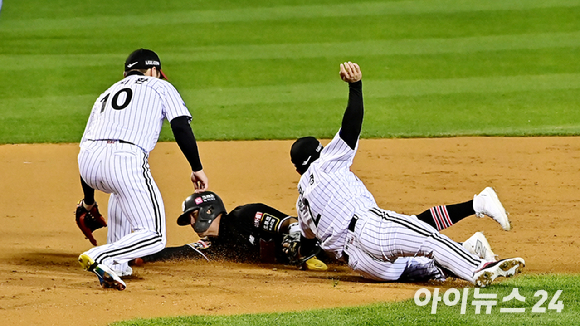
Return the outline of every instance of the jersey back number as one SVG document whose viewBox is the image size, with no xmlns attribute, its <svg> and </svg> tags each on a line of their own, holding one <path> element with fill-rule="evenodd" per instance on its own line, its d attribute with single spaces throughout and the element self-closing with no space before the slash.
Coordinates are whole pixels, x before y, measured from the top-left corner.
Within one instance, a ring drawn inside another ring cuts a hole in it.
<svg viewBox="0 0 580 326">
<path fill-rule="evenodd" d="M 114 94 L 111 100 L 111 105 L 113 109 L 118 110 L 122 110 L 126 108 L 129 104 L 133 96 L 133 92 L 131 88 L 123 88 Z M 110 96 L 110 92 L 102 98 L 101 103 L 102 103 L 101 114 L 105 110 L 108 100 Z M 118 102 L 120 97 L 122 98 L 122 102 Z M 120 95 L 124 95 L 123 97 Z"/>
</svg>

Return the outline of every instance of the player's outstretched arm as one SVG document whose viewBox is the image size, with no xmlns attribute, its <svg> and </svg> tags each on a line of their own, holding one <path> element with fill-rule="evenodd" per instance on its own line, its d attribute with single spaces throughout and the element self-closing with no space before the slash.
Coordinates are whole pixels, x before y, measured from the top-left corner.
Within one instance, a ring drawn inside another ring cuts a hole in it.
<svg viewBox="0 0 580 326">
<path fill-rule="evenodd" d="M 175 117 L 170 123 L 173 133 L 178 144 L 181 150 L 190 164 L 193 172 L 191 174 L 191 180 L 194 185 L 195 191 L 196 193 L 204 191 L 208 189 L 208 179 L 203 170 L 195 137 L 189 123 L 189 117 L 185 116 Z"/>
<path fill-rule="evenodd" d="M 139 266 L 145 263 L 173 260 L 194 259 L 207 259 L 203 253 L 203 252 L 198 249 L 194 249 L 197 243 L 193 243 L 177 247 L 167 247 L 160 251 L 154 254 L 148 255 L 134 260 L 129 264 Z"/>
<path fill-rule="evenodd" d="M 340 65 L 340 75 L 341 79 L 349 84 L 349 101 L 343 118 L 340 132 L 340 136 L 347 144 L 354 151 L 362 129 L 362 124 L 364 113 L 362 90 L 362 73 L 357 63 L 347 62 Z"/>
</svg>

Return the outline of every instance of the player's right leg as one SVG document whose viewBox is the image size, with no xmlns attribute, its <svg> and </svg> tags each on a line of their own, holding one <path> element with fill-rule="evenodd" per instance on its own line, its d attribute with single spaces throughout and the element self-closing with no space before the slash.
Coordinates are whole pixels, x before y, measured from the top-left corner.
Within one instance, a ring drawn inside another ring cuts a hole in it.
<svg viewBox="0 0 580 326">
<path fill-rule="evenodd" d="M 108 226 L 107 243 L 114 243 L 132 232 L 131 225 L 128 218 L 123 215 L 123 212 L 118 200 L 118 196 L 114 193 L 109 196 L 108 210 L 109 224 Z M 111 265 L 112 270 L 122 277 L 128 276 L 132 275 L 132 268 L 125 261 L 125 263 Z"/>
<path fill-rule="evenodd" d="M 105 265 L 96 263 L 88 254 L 84 253 L 78 257 L 78 261 L 81 266 L 87 271 L 92 272 L 97 275 L 100 283 L 103 288 L 115 288 L 120 291 L 125 289 L 126 285 L 120 277 L 113 271 Z"/>
<path fill-rule="evenodd" d="M 490 245 L 485 236 L 482 232 L 477 232 L 468 239 L 462 243 L 462 246 L 467 249 L 467 251 L 475 255 L 484 260 L 492 262 L 493 261 L 497 261 L 497 256 L 492 250 Z"/>
<path fill-rule="evenodd" d="M 104 167 L 105 178 L 109 187 L 113 190 L 115 207 L 118 211 L 114 216 L 122 216 L 123 221 L 114 223 L 117 227 L 122 225 L 120 236 L 115 242 L 92 249 L 89 253 L 97 262 L 103 262 L 109 266 L 126 263 L 130 260 L 156 253 L 164 248 L 166 243 L 166 223 L 164 206 L 160 191 L 152 177 L 146 155 L 138 147 L 128 144 L 115 144 L 111 158 Z M 126 233 L 129 229 L 132 232 Z"/>
<path fill-rule="evenodd" d="M 91 187 L 109 193 L 114 193 L 110 214 L 111 228 L 109 237 L 115 241 L 91 249 L 83 254 L 100 265 L 104 265 L 112 271 L 114 266 L 123 266 L 130 260 L 155 253 L 163 249 L 166 243 L 166 224 L 164 207 L 160 192 L 151 175 L 145 153 L 137 147 L 129 144 L 98 142 L 88 144 L 86 149 L 79 152 L 79 167 L 82 177 Z"/>
<path fill-rule="evenodd" d="M 416 215 L 418 219 L 430 225 L 439 231 L 447 228 L 467 217 L 475 214 L 473 207 L 473 200 L 453 205 L 446 205 L 434 206 L 420 214 Z"/>
<path fill-rule="evenodd" d="M 357 223 L 355 231 L 360 240 L 363 250 L 379 260 L 392 261 L 400 257 L 422 256 L 433 259 L 437 265 L 449 271 L 458 277 L 473 283 L 475 282 L 474 274 L 484 266 L 486 262 L 478 257 L 468 252 L 463 246 L 440 233 L 432 227 L 420 221 L 413 216 L 409 216 L 379 209 L 372 209 L 371 214 L 367 214 Z M 360 228 L 359 222 L 363 222 Z M 502 276 L 500 272 L 496 275 Z"/>
<path fill-rule="evenodd" d="M 440 268 L 436 266 L 433 260 L 423 257 L 402 257 L 398 258 L 393 262 L 378 260 L 370 256 L 363 250 L 357 247 L 357 241 L 355 240 L 348 247 L 346 251 L 348 263 L 349 267 L 365 278 L 380 281 L 421 282 L 425 282 L 429 280 L 437 280 L 441 281 L 445 280 L 445 274 Z"/>
<path fill-rule="evenodd" d="M 500 201 L 495 191 L 491 187 L 487 187 L 472 200 L 458 204 L 434 206 L 420 214 L 416 215 L 418 219 L 430 225 L 439 231 L 447 228 L 467 217 L 473 215 L 480 217 L 488 216 L 501 225 L 504 230 L 510 230 L 511 227 L 507 212 Z"/>
<path fill-rule="evenodd" d="M 393 263 L 386 261 L 382 261 L 370 256 L 370 255 L 360 248 L 360 244 L 356 237 L 349 239 L 348 237 L 347 240 L 348 244 L 345 249 L 345 253 L 344 257 L 351 269 L 365 278 L 380 281 L 398 281 L 405 270 L 406 266 L 406 261 L 401 260 L 395 263 Z M 352 235 L 347 236 L 352 238 Z"/>
</svg>

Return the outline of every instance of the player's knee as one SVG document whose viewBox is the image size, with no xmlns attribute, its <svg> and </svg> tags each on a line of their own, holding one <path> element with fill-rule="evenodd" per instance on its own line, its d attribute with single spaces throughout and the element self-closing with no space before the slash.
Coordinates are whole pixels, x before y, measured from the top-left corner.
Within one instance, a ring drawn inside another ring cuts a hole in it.
<svg viewBox="0 0 580 326">
<path fill-rule="evenodd" d="M 165 235 L 163 234 L 158 234 L 160 238 L 159 242 L 162 249 L 165 248 L 165 247 L 167 243 L 167 239 Z"/>
<path fill-rule="evenodd" d="M 144 234 L 147 234 L 146 238 L 150 240 L 147 241 L 150 243 L 150 246 L 156 248 L 154 249 L 160 248 L 159 250 L 165 248 L 167 241 L 166 235 L 163 234 L 155 231 L 145 231 Z"/>
</svg>

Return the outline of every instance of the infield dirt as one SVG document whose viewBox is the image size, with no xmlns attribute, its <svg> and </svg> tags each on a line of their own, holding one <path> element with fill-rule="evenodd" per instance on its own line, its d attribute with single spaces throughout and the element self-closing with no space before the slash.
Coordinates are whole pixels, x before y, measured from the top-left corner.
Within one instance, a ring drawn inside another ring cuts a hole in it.
<svg viewBox="0 0 580 326">
<path fill-rule="evenodd" d="M 105 325 L 111 322 L 129 319 L 200 314 L 208 315 L 287 311 L 355 305 L 412 298 L 416 290 L 427 284 L 379 283 L 366 281 L 339 264 L 331 264 L 328 272 L 307 272 L 285 265 L 252 265 L 228 262 L 181 261 L 149 264 L 134 268 L 134 276 L 126 280 L 127 289 L 121 292 L 101 289 L 95 276 L 82 270 L 76 261 L 77 256 L 91 246 L 75 225 L 73 213 L 77 201 L 82 198 L 77 165 L 78 144 L 35 145 L 0 145 L 1 196 L 0 205 L 0 320 L 7 325 Z M 489 218 L 470 217 L 442 232 L 457 241 L 463 241 L 477 231 L 484 231 L 494 250 L 501 257 L 523 257 L 527 263 L 524 273 L 580 273 L 580 244 L 577 236 L 580 225 L 578 177 L 580 168 L 580 138 L 486 138 L 468 138 L 362 140 L 352 169 L 365 183 L 374 195 L 380 207 L 408 214 L 417 214 L 432 206 L 467 201 L 487 186 L 494 186 L 510 214 L 513 230 L 507 232 Z M 289 160 L 290 141 L 244 141 L 240 142 L 201 142 L 199 146 L 211 189 L 220 195 L 229 210 L 240 204 L 263 202 L 295 216 L 296 185 L 299 178 Z M 152 173 L 162 192 L 166 209 L 169 247 L 198 240 L 190 227 L 178 227 L 175 221 L 180 212 L 181 203 L 192 191 L 187 162 L 175 143 L 159 143 L 150 158 Z M 107 195 L 97 194 L 101 212 L 107 212 Z M 450 281 L 438 287 L 460 287 L 471 285 L 458 281 Z M 100 244 L 106 242 L 106 230 L 98 230 L 95 235 Z"/>
</svg>

